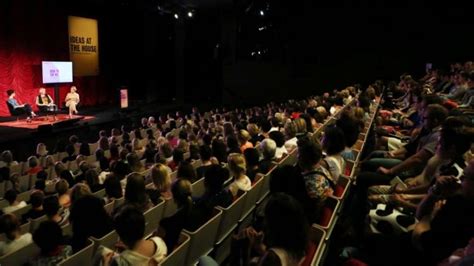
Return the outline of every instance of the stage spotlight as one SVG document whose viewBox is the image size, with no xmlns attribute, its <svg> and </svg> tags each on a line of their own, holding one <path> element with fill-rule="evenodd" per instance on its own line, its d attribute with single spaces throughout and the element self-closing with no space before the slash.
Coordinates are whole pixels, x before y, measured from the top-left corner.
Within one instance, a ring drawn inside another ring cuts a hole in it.
<svg viewBox="0 0 474 266">
<path fill-rule="evenodd" d="M 175 19 L 179 19 L 179 15 L 176 13 L 175 12 L 174 17 Z"/>
<path fill-rule="evenodd" d="M 191 11 L 190 10 L 187 14 L 189 18 L 192 18 L 193 16 L 193 12 Z"/>
<path fill-rule="evenodd" d="M 261 16 L 264 16 L 265 14 L 263 10 L 259 10 L 261 11 L 259 12 Z"/>
</svg>

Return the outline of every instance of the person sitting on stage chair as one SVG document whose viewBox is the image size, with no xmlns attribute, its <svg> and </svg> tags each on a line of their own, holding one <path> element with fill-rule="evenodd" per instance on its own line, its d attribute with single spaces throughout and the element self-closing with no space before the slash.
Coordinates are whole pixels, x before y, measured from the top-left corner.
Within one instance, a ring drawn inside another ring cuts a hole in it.
<svg viewBox="0 0 474 266">
<path fill-rule="evenodd" d="M 72 86 L 69 93 L 67 94 L 65 99 L 66 107 L 70 108 L 69 109 L 69 117 L 72 118 L 72 114 L 74 113 L 76 114 L 78 113 L 77 108 L 76 108 L 80 100 L 79 94 L 75 91 L 77 91 L 77 88 L 74 86 Z"/>
<path fill-rule="evenodd" d="M 27 121 L 30 122 L 32 117 L 33 118 L 37 116 L 36 115 L 29 104 L 19 104 L 17 100 L 15 98 L 16 94 L 14 90 L 12 89 L 8 89 L 7 92 L 8 98 L 7 102 L 11 107 L 14 111 L 18 112 L 25 113 L 28 115 Z"/>
<path fill-rule="evenodd" d="M 56 119 L 56 115 L 57 107 L 54 103 L 50 95 L 47 94 L 45 88 L 40 88 L 39 90 L 39 94 L 36 98 L 36 104 L 41 112 L 48 114 L 49 112 L 53 112 L 54 116 L 55 120 Z"/>
</svg>

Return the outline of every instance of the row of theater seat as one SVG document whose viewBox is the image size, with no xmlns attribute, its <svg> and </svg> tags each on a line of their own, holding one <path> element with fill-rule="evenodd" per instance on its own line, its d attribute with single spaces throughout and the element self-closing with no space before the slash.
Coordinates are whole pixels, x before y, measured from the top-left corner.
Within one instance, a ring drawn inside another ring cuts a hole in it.
<svg viewBox="0 0 474 266">
<path fill-rule="evenodd" d="M 255 211 L 259 205 L 268 198 L 270 177 L 275 168 L 282 165 L 295 165 L 297 161 L 297 149 L 280 160 L 266 175 L 258 175 L 250 190 L 241 194 L 228 208 L 216 207 L 213 215 L 207 222 L 193 232 L 185 230 L 181 233 L 177 247 L 160 265 L 194 265 L 201 256 L 210 254 L 220 265 L 230 254 L 230 248 L 233 233 L 250 225 Z M 374 119 L 379 101 L 377 101 L 370 114 L 372 118 L 366 124 L 358 142 L 353 148 L 357 155 L 355 161 L 347 163 L 346 176 L 342 176 L 339 180 L 333 196 L 328 198 L 324 211 L 323 218 L 319 224 L 312 224 L 309 237 L 311 242 L 308 247 L 306 259 L 302 265 L 320 265 L 324 260 L 329 242 L 340 211 L 353 182 L 359 160 L 367 137 L 367 133 Z M 59 265 L 90 265 L 96 250 L 101 245 L 114 249 L 114 245 L 118 239 L 118 234 L 114 231 L 99 239 L 91 238 L 89 245 L 64 261 Z M 171 216 L 175 212 L 177 207 L 173 200 L 160 202 L 155 206 L 144 213 L 146 221 L 145 234 L 148 238 L 157 229 L 162 218 Z M 38 252 L 37 246 L 33 244 L 16 252 L 0 258 L 0 265 L 20 265 L 24 260 L 35 256 Z M 198 197 L 204 192 L 204 183 L 202 178 L 193 184 L 193 196 Z M 118 206 L 123 202 L 123 198 L 105 205 L 106 210 L 111 213 L 114 207 Z M 326 121 L 315 134 L 322 132 L 327 125 L 335 120 L 343 110 L 342 108 L 336 115 Z M 34 229 L 38 221 L 32 221 L 22 226 L 22 230 L 26 232 Z M 72 233 L 70 226 L 65 226 L 62 231 L 67 235 Z M 102 190 L 95 193 L 98 197 L 103 197 L 106 192 Z M 146 170 L 143 175 L 148 175 L 150 170 Z M 344 107 L 353 105 L 355 100 Z M 196 162 L 193 166 L 198 167 L 200 163 Z"/>
</svg>

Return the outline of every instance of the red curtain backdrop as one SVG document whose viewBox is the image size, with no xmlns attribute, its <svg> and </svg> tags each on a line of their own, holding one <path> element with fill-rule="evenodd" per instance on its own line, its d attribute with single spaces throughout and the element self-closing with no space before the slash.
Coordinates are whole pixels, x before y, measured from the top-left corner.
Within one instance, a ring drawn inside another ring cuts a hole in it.
<svg viewBox="0 0 474 266">
<path fill-rule="evenodd" d="M 52 87 L 43 85 L 41 75 L 41 61 L 69 61 L 68 42 L 67 13 L 56 9 L 52 10 L 45 0 L 19 0 L 11 1 L 7 0 L 8 4 L 2 3 L 0 14 L 0 116 L 10 116 L 5 100 L 8 98 L 6 92 L 10 87 L 16 91 L 16 97 L 20 102 L 29 103 L 34 107 L 35 98 L 40 87 L 46 87 L 49 94 L 54 98 L 54 92 Z M 99 77 L 74 77 L 74 84 L 65 84 L 60 86 L 60 102 L 62 102 L 71 85 L 76 85 L 81 98 L 81 104 L 89 106 L 110 103 L 112 98 L 103 78 Z"/>
</svg>

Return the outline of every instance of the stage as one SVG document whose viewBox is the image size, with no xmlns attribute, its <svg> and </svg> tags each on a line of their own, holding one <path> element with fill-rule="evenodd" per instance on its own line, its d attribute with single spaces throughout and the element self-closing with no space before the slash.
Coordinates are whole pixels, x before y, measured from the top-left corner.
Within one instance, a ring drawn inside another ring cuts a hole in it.
<svg viewBox="0 0 474 266">
<path fill-rule="evenodd" d="M 51 115 L 47 116 L 40 116 L 33 119 L 29 124 L 25 118 L 12 121 L 0 122 L 0 131 L 2 127 L 7 127 L 20 128 L 34 130 L 40 127 L 48 127 L 46 126 L 56 127 L 61 126 L 65 124 L 73 124 L 79 121 L 90 121 L 96 118 L 94 116 L 87 116 L 75 115 L 71 118 L 66 114 L 57 114 L 55 117 Z"/>
<path fill-rule="evenodd" d="M 26 123 L 26 117 L 23 117 L 17 121 L 15 117 L 0 117 L 0 152 L 7 149 L 13 150 L 15 159 L 25 161 L 29 155 L 35 154 L 36 145 L 40 142 L 45 143 L 50 151 L 53 151 L 58 141 L 65 141 L 72 135 L 77 135 L 81 141 L 92 143 L 98 141 L 98 132 L 105 129 L 108 134 L 112 127 L 120 128 L 123 124 L 129 127 L 137 126 L 141 117 L 147 117 L 151 115 L 158 117 L 158 115 L 183 108 L 192 108 L 189 106 L 152 102 L 148 103 L 142 102 L 140 103 L 135 103 L 133 108 L 121 109 L 116 106 L 101 106 L 82 108 L 79 115 L 74 116 L 70 120 L 66 112 L 57 114 L 57 119 L 55 122 L 50 114 L 49 119 L 45 116 L 38 117 L 30 123 Z"/>
</svg>

